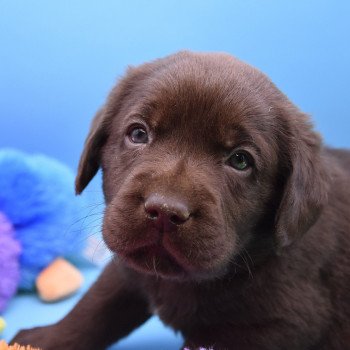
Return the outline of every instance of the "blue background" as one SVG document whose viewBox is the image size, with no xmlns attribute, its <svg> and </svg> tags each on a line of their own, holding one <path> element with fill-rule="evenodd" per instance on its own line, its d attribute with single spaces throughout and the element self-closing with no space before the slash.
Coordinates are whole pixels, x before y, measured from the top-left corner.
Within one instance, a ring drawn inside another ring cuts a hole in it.
<svg viewBox="0 0 350 350">
<path fill-rule="evenodd" d="M 288 1 L 270 0 L 233 0 L 229 1 L 211 0 L 136 0 L 118 1 L 62 0 L 58 1 L 36 0 L 29 1 L 0 0 L 0 147 L 11 146 L 34 152 L 44 152 L 66 162 L 75 169 L 91 117 L 102 103 L 111 87 L 129 64 L 136 64 L 183 49 L 206 51 L 225 51 L 233 54 L 263 70 L 298 105 L 312 116 L 327 143 L 336 146 L 349 146 L 350 123 L 348 109 L 350 97 L 348 84 L 350 80 L 350 0 L 292 0 Z"/>
<path fill-rule="evenodd" d="M 9 146 L 32 152 L 42 152 L 63 161 L 75 169 L 92 116 L 102 103 L 111 87 L 129 64 L 135 65 L 182 49 L 202 51 L 225 51 L 235 55 L 261 69 L 303 110 L 312 115 L 318 130 L 322 133 L 327 144 L 342 147 L 350 146 L 349 95 L 350 68 L 350 0 L 292 0 L 288 1 L 272 0 L 200 0 L 138 0 L 116 1 L 62 0 L 58 1 L 36 0 L 0 0 L 0 147 Z"/>
</svg>

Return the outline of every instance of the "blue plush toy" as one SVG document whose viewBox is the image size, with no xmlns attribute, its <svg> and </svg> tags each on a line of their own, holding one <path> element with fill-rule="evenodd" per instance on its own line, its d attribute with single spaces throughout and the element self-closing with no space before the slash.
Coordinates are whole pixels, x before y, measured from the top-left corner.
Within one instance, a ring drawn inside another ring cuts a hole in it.
<svg viewBox="0 0 350 350">
<path fill-rule="evenodd" d="M 0 152 L 0 209 L 3 224 L 0 228 L 0 233 L 3 237 L 3 249 L 7 250 L 8 255 L 13 260 L 20 252 L 19 263 L 19 288 L 27 290 L 33 289 L 36 277 L 41 270 L 48 265 L 56 258 L 60 256 L 67 256 L 81 252 L 85 241 L 82 226 L 74 224 L 84 217 L 84 210 L 86 206 L 85 199 L 74 196 L 74 175 L 71 170 L 59 162 L 45 156 L 39 155 L 30 156 L 18 151 L 3 148 Z M 1 302 L 1 298 L 10 298 L 9 293 L 5 293 L 1 289 L 8 288 L 9 283 L 1 283 L 7 279 L 0 275 L 0 306 L 5 304 Z M 0 258 L 0 274 L 10 269 L 1 269 L 5 263 L 10 264 L 15 272 L 15 262 L 6 261 Z M 19 244 L 13 243 L 14 238 Z"/>
</svg>

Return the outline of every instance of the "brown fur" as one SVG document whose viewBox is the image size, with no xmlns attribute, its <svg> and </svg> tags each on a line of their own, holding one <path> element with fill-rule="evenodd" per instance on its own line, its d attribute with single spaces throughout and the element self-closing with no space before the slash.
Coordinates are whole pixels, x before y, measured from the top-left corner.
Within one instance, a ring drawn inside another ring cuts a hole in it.
<svg viewBox="0 0 350 350">
<path fill-rule="evenodd" d="M 341 350 L 350 349 L 350 188 L 349 184 L 350 152 L 326 149 L 313 129 L 308 117 L 299 110 L 259 71 L 226 54 L 199 54 L 182 52 L 129 70 L 126 75 L 112 91 L 106 103 L 95 118 L 80 162 L 76 184 L 77 192 L 81 193 L 101 166 L 103 173 L 103 188 L 107 205 L 103 225 L 103 235 L 108 246 L 120 257 L 108 266 L 100 278 L 70 314 L 56 325 L 20 332 L 14 341 L 40 346 L 45 350 L 102 349 L 124 336 L 156 312 L 165 323 L 183 334 L 186 346 L 192 349 L 204 346 L 216 349 L 263 350 Z M 230 153 L 237 149 L 248 151 L 254 159 L 253 167 L 245 171 L 235 170 L 226 163 Z M 143 124 L 149 134 L 149 144 L 131 144 L 126 134 L 131 123 Z M 149 200 L 165 215 L 166 226 L 157 226 L 144 210 Z M 183 209 L 191 215 L 180 223 L 169 224 L 167 215 L 183 213 Z"/>
</svg>

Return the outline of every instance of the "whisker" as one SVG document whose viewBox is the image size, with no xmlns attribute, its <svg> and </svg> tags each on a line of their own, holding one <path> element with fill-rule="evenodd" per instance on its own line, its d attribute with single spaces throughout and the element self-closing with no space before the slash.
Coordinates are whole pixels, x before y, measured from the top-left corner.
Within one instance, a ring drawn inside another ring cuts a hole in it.
<svg viewBox="0 0 350 350">
<path fill-rule="evenodd" d="M 101 206 L 101 205 L 105 205 L 105 202 L 103 201 L 101 202 L 96 203 L 92 203 L 85 205 L 83 205 L 82 208 L 85 209 L 93 207 L 95 208 Z"/>
<path fill-rule="evenodd" d="M 243 254 L 239 253 L 239 255 L 242 259 L 245 264 L 245 265 L 247 268 L 250 278 L 253 279 L 253 275 L 250 267 L 248 262 L 245 258 L 244 256 L 244 252 L 241 253 Z"/>
<path fill-rule="evenodd" d="M 157 279 L 159 278 L 156 266 L 156 258 L 154 255 L 152 259 L 153 265 L 153 269 L 155 273 Z"/>
<path fill-rule="evenodd" d="M 71 229 L 72 227 L 76 225 L 80 222 L 82 221 L 85 222 L 88 218 L 93 217 L 97 215 L 101 216 L 102 219 L 103 213 L 89 213 L 83 217 L 73 221 L 65 230 L 63 234 L 66 235 L 70 232 L 72 232 Z M 79 230 L 75 230 L 77 231 L 81 231 L 82 229 L 81 227 Z"/>
<path fill-rule="evenodd" d="M 101 244 L 104 244 L 104 241 L 102 240 L 101 239 L 95 248 L 94 251 L 92 255 L 92 261 L 94 261 L 96 255 L 99 248 L 100 248 Z"/>
</svg>

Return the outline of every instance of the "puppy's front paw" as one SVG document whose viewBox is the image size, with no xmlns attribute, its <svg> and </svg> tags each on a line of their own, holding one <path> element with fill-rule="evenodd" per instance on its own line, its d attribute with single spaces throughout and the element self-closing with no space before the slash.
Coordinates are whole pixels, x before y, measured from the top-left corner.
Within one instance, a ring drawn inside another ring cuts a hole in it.
<svg viewBox="0 0 350 350">
<path fill-rule="evenodd" d="M 33 348 L 40 348 L 40 350 L 69 350 L 70 348 L 65 346 L 58 340 L 57 333 L 55 326 L 48 326 L 46 327 L 39 327 L 31 329 L 26 330 L 22 330 L 12 339 L 11 344 L 15 344 L 16 343 L 22 346 L 26 346 L 29 345 Z"/>
</svg>

